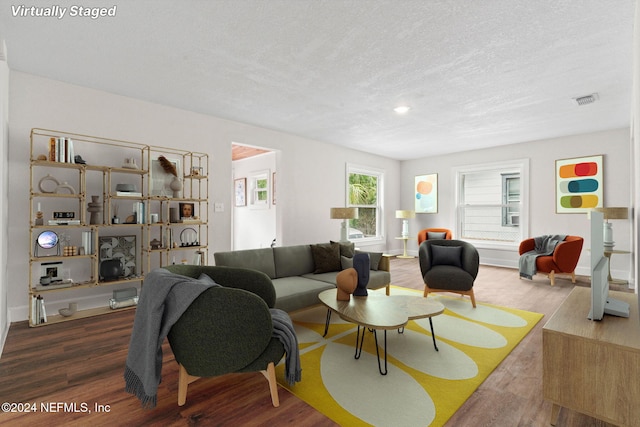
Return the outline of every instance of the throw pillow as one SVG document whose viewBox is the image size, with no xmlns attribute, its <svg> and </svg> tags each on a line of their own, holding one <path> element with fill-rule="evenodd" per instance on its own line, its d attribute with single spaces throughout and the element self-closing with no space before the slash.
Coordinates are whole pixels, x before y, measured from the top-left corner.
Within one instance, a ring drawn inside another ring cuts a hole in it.
<svg viewBox="0 0 640 427">
<path fill-rule="evenodd" d="M 334 243 L 329 243 L 310 245 L 315 266 L 314 274 L 323 273 L 341 270 L 340 245 L 339 243 L 333 242 Z"/>
<path fill-rule="evenodd" d="M 340 242 L 336 242 L 330 241 L 330 243 L 339 243 L 340 247 L 340 255 L 343 256 L 350 258 L 354 257 L 355 244 L 352 242 L 344 243 Z"/>
<path fill-rule="evenodd" d="M 462 247 L 458 246 L 449 246 L 431 245 L 431 253 L 432 257 L 431 262 L 432 265 L 450 265 L 462 268 L 461 259 Z"/>
<path fill-rule="evenodd" d="M 433 232 L 429 231 L 428 233 L 427 231 L 427 240 L 436 239 L 445 239 L 446 235 L 446 232 Z"/>
<path fill-rule="evenodd" d="M 353 268 L 353 257 L 351 257 L 341 256 L 341 264 L 342 270 L 348 269 L 349 268 Z"/>
<path fill-rule="evenodd" d="M 370 269 L 373 270 L 377 271 L 378 270 L 380 261 L 382 257 L 383 253 L 379 252 L 375 252 L 361 251 L 356 250 L 355 253 L 368 253 L 370 257 Z"/>
</svg>

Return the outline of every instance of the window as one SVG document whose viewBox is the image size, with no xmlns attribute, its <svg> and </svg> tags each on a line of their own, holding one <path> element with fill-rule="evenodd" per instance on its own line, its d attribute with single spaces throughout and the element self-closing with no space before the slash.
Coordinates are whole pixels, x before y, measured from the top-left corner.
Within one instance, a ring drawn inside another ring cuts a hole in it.
<svg viewBox="0 0 640 427">
<path fill-rule="evenodd" d="M 269 204 L 269 170 L 256 172 L 250 177 L 251 206 L 255 208 L 268 208 Z"/>
<path fill-rule="evenodd" d="M 358 218 L 349 220 L 348 240 L 352 240 L 381 238 L 383 236 L 382 223 L 382 204 L 383 184 L 383 172 L 368 168 L 351 165 L 347 165 L 347 192 L 348 196 L 347 207 L 358 207 Z"/>
<path fill-rule="evenodd" d="M 456 223 L 457 227 L 456 234 L 463 239 L 474 241 L 474 244 L 484 244 L 509 245 L 518 244 L 528 233 L 527 204 L 526 193 L 522 190 L 527 188 L 528 176 L 528 160 L 517 160 L 510 162 L 465 167 L 456 169 L 457 195 Z"/>
<path fill-rule="evenodd" d="M 520 173 L 510 173 L 508 174 L 502 174 L 502 201 L 503 205 L 502 214 L 502 226 L 518 226 L 519 222 L 520 189 Z"/>
</svg>

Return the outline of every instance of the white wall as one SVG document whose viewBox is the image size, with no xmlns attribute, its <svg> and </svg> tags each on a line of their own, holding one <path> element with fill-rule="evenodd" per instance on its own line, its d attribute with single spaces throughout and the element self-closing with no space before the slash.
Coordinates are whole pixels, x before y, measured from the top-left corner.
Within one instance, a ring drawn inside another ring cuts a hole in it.
<svg viewBox="0 0 640 427">
<path fill-rule="evenodd" d="M 9 194 L 8 203 L 11 207 L 8 219 L 10 226 L 8 240 L 12 242 L 10 261 L 12 267 L 8 274 L 8 297 L 9 317 L 11 321 L 24 320 L 27 314 L 28 264 L 29 244 L 28 240 L 29 172 L 29 133 L 31 128 L 37 127 L 133 141 L 160 146 L 178 145 L 184 149 L 206 152 L 210 155 L 209 263 L 213 263 L 213 251 L 231 250 L 232 178 L 231 143 L 270 147 L 278 152 L 278 197 L 280 233 L 278 240 L 280 245 L 312 243 L 339 239 L 339 223 L 329 218 L 329 207 L 345 205 L 345 163 L 351 162 L 382 169 L 386 174 L 385 206 L 388 212 L 393 212 L 400 205 L 398 196 L 400 162 L 369 154 L 270 130 L 63 83 L 12 70 L 10 85 Z M 48 308 L 54 312 L 67 305 L 68 300 L 77 300 L 82 308 L 103 304 L 110 297 L 111 289 L 107 288 L 56 293 L 49 298 Z M 399 225 L 390 217 L 385 225 L 397 227 L 391 233 L 391 240 L 399 231 Z M 214 212 L 214 203 L 224 203 L 224 212 Z M 385 250 L 388 241 L 384 241 L 370 249 Z M 113 159 L 120 165 L 122 159 Z"/>
<path fill-rule="evenodd" d="M 233 242 L 232 249 L 237 250 L 269 247 L 272 241 L 277 238 L 276 219 L 278 205 L 272 204 L 272 173 L 276 171 L 276 153 L 272 152 L 233 162 L 233 179 L 246 178 L 247 206 L 233 207 Z M 267 171 L 270 190 L 269 202 L 264 206 L 251 206 L 251 177 L 257 172 Z"/>
<path fill-rule="evenodd" d="M 9 244 L 8 233 L 8 208 L 9 204 L 8 195 L 8 152 L 9 144 L 8 140 L 9 136 L 8 120 L 9 96 L 9 69 L 5 60 L 0 60 L 0 355 L 2 350 L 9 327 L 9 323 L 7 318 L 8 308 L 7 301 L 8 287 L 8 264 L 7 260 Z M 5 58 L 6 59 L 6 51 L 4 51 Z M 1 51 L 4 46 L 0 46 Z"/>
<path fill-rule="evenodd" d="M 555 160 L 591 155 L 604 154 L 604 206 L 632 206 L 630 184 L 631 158 L 629 128 L 616 130 L 557 138 L 452 154 L 403 162 L 401 175 L 402 189 L 401 203 L 405 210 L 412 206 L 414 179 L 416 175 L 439 173 L 439 212 L 435 214 L 418 214 L 415 219 L 410 220 L 410 229 L 416 232 L 425 227 L 443 227 L 455 230 L 454 220 L 455 216 L 455 178 L 451 169 L 456 167 L 526 158 L 530 158 L 529 201 L 529 235 L 562 234 L 579 235 L 585 237 L 585 248 L 589 247 L 589 228 L 586 214 L 555 214 Z M 516 246 L 503 250 L 479 248 L 482 263 L 517 268 L 518 252 Z M 617 221 L 613 223 L 616 249 L 631 251 L 631 221 Z M 631 279 L 631 255 L 613 255 L 611 270 L 614 277 L 622 279 Z M 584 249 L 577 270 L 577 274 L 589 274 L 589 256 Z"/>
</svg>

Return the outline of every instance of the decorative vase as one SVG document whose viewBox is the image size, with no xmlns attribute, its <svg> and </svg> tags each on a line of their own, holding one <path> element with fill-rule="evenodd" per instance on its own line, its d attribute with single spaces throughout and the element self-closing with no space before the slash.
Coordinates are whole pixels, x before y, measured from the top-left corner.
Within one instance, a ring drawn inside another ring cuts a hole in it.
<svg viewBox="0 0 640 427">
<path fill-rule="evenodd" d="M 353 268 L 348 268 L 341 271 L 336 275 L 336 282 L 337 288 L 336 299 L 340 301 L 350 301 L 350 295 L 353 294 L 357 287 L 358 279 L 358 275 L 357 271 Z"/>
<path fill-rule="evenodd" d="M 180 191 L 182 190 L 183 186 L 181 180 L 176 176 L 175 176 L 170 183 L 169 187 L 173 192 L 173 197 L 175 198 L 179 198 L 180 196 Z"/>
<path fill-rule="evenodd" d="M 90 216 L 90 224 L 100 224 L 100 214 L 103 210 L 102 205 L 99 201 L 99 196 L 91 196 L 92 201 L 88 205 L 88 211 L 91 215 Z"/>
<path fill-rule="evenodd" d="M 69 317 L 76 313 L 77 309 L 77 303 L 73 302 L 74 303 L 69 303 L 69 304 L 68 308 L 65 308 L 59 309 L 59 313 L 63 316 L 65 317 Z"/>
</svg>

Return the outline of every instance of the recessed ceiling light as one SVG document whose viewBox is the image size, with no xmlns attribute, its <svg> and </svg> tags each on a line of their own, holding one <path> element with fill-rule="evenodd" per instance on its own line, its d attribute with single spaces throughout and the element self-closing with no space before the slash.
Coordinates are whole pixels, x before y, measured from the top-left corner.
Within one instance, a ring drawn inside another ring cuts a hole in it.
<svg viewBox="0 0 640 427">
<path fill-rule="evenodd" d="M 407 113 L 410 109 L 410 107 L 408 106 L 399 106 L 395 108 L 394 107 L 394 111 L 399 114 L 403 114 Z"/>
</svg>

